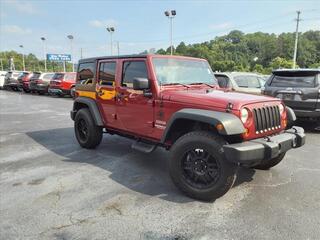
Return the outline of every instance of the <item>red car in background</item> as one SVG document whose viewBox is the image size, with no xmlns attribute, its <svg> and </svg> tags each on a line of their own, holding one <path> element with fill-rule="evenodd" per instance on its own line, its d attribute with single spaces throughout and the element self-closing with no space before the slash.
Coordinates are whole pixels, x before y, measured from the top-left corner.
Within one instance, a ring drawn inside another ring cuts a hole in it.
<svg viewBox="0 0 320 240">
<path fill-rule="evenodd" d="M 30 91 L 30 80 L 34 74 L 33 72 L 24 72 L 17 78 L 19 79 L 17 79 L 19 83 L 18 84 L 18 85 L 21 90 L 22 88 L 24 92 L 29 93 Z"/>
<path fill-rule="evenodd" d="M 75 88 L 76 76 L 76 72 L 58 72 L 60 73 L 55 73 L 55 74 L 50 82 L 49 88 L 48 90 L 49 94 L 61 96 L 61 97 L 65 95 L 71 95 L 72 96 L 74 92 L 73 89 Z"/>
</svg>

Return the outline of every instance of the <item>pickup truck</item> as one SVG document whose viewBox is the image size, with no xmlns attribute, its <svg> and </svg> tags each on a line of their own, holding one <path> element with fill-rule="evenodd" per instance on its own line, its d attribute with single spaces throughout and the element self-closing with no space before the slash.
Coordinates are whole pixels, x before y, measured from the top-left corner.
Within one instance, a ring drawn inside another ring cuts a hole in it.
<svg viewBox="0 0 320 240">
<path fill-rule="evenodd" d="M 93 149 L 99 145 L 102 139 L 103 133 L 116 134 L 133 139 L 132 148 L 145 153 L 151 153 L 156 147 L 162 147 L 170 151 L 169 169 L 172 180 L 181 191 L 193 198 L 206 201 L 211 201 L 225 194 L 232 186 L 236 178 L 237 170 L 239 166 L 249 167 L 261 169 L 268 169 L 276 165 L 284 158 L 287 151 L 293 148 L 301 147 L 305 142 L 304 130 L 298 126 L 288 129 L 287 125 L 295 120 L 294 112 L 279 99 L 224 90 L 219 88 L 214 74 L 206 60 L 188 57 L 160 55 L 128 55 L 130 56 L 101 57 L 82 59 L 78 63 L 76 91 L 71 117 L 74 121 L 75 137 L 82 148 Z"/>
</svg>

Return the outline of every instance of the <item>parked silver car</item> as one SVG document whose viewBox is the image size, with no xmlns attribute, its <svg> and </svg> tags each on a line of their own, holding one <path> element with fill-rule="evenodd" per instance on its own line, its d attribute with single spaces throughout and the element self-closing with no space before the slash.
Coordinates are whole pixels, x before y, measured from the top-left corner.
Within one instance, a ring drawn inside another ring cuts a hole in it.
<svg viewBox="0 0 320 240">
<path fill-rule="evenodd" d="M 256 94 L 261 94 L 261 87 L 263 87 L 263 76 L 258 74 L 246 72 L 218 72 L 214 74 L 218 81 L 218 83 L 221 88 L 230 89 L 238 92 L 242 92 Z"/>
</svg>

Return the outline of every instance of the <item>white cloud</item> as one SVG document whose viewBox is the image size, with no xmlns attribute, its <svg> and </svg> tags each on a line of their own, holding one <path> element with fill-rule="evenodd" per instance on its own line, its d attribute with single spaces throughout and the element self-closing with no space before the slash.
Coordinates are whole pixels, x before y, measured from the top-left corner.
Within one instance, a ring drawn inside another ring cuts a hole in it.
<svg viewBox="0 0 320 240">
<path fill-rule="evenodd" d="M 229 29 L 233 27 L 233 24 L 229 22 L 222 22 L 224 23 L 214 24 L 209 26 L 210 29 L 215 30 L 220 30 Z"/>
<path fill-rule="evenodd" d="M 30 14 L 35 14 L 40 11 L 31 3 L 26 1 L 9 0 L 11 1 L 7 1 L 6 3 L 11 6 L 16 10 L 23 13 Z"/>
<path fill-rule="evenodd" d="M 32 33 L 31 29 L 23 28 L 19 26 L 15 25 L 3 25 L 5 26 L 1 26 L 1 32 L 9 34 L 16 34 L 21 35 L 30 34 Z"/>
<path fill-rule="evenodd" d="M 98 19 L 89 21 L 89 25 L 93 27 L 99 28 L 103 28 L 107 26 L 111 26 L 115 27 L 117 24 L 117 22 L 116 21 L 112 19 L 104 20 L 96 20 Z"/>
</svg>

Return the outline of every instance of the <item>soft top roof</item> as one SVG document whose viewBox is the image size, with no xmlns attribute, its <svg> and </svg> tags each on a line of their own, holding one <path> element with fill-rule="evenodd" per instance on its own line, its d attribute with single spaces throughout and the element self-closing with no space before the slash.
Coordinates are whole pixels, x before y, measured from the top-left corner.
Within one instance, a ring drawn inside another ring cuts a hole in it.
<svg viewBox="0 0 320 240">
<path fill-rule="evenodd" d="M 294 73 L 303 72 L 308 73 L 306 72 L 313 73 L 320 73 L 320 69 L 317 69 L 313 68 L 315 69 L 309 68 L 311 69 L 304 68 L 302 69 L 280 69 L 274 70 L 271 72 L 276 73 Z"/>
</svg>

